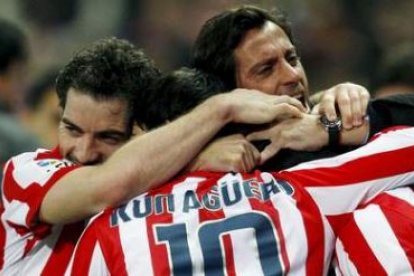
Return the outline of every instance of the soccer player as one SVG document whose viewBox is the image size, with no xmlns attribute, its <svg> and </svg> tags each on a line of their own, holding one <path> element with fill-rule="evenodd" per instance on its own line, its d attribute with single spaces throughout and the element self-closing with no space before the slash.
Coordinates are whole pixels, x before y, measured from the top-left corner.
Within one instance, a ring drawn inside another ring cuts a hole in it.
<svg viewBox="0 0 414 276">
<path fill-rule="evenodd" d="M 105 210 L 102 214 L 94 218 L 83 234 L 77 246 L 70 271 L 74 275 L 188 275 L 200 274 L 211 275 L 278 275 L 290 274 L 325 275 L 331 258 L 335 237 L 327 218 L 337 216 L 355 209 L 361 202 L 365 202 L 383 190 L 411 183 L 414 179 L 414 163 L 410 156 L 414 151 L 414 128 L 406 128 L 382 133 L 373 141 L 357 150 L 333 158 L 309 162 L 284 171 L 271 173 L 256 171 L 252 173 L 214 173 L 202 171 L 181 175 L 161 187 L 134 198 L 119 208 Z M 159 81 L 158 94 L 154 94 L 160 101 L 150 108 L 147 119 L 149 125 L 154 126 L 164 120 L 171 120 L 190 109 L 192 105 L 213 95 L 222 89 L 215 78 L 194 70 L 183 69 Z M 230 125 L 225 134 L 233 131 L 244 132 L 248 129 L 245 125 Z M 161 106 L 159 118 L 154 118 Z"/>
<path fill-rule="evenodd" d="M 57 92 L 63 113 L 59 126 L 59 145 L 53 150 L 40 149 L 34 152 L 27 152 L 12 158 L 6 164 L 2 186 L 0 237 L 0 270 L 3 275 L 61 275 L 66 268 L 76 241 L 84 226 L 83 220 L 110 206 L 117 206 L 136 195 L 169 179 L 185 166 L 219 129 L 229 122 L 266 123 L 287 112 L 293 116 L 301 116 L 301 105 L 297 100 L 266 95 L 255 91 L 242 90 L 212 98 L 175 122 L 144 135 L 137 135 L 140 129 L 135 123 L 145 105 L 147 93 L 160 74 L 150 59 L 129 42 L 114 38 L 100 40 L 76 54 L 60 73 L 57 80 Z"/>
</svg>

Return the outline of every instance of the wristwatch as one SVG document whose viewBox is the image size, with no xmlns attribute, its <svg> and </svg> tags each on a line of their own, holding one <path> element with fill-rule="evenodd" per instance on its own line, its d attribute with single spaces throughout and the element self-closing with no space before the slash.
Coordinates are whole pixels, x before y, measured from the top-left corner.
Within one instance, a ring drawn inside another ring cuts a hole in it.
<svg viewBox="0 0 414 276">
<path fill-rule="evenodd" d="M 337 119 L 333 121 L 329 121 L 327 117 L 323 114 L 320 118 L 320 122 L 327 132 L 328 132 L 329 138 L 328 146 L 331 148 L 336 148 L 339 144 L 340 136 L 340 132 L 342 128 L 342 122 L 340 118 L 337 118 Z"/>
</svg>

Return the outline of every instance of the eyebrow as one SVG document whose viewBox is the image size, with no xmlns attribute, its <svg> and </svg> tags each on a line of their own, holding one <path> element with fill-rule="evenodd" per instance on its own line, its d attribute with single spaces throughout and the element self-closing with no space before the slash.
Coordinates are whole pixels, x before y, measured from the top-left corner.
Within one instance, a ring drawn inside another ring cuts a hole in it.
<svg viewBox="0 0 414 276">
<path fill-rule="evenodd" d="M 249 71 L 249 73 L 253 73 L 255 72 L 261 67 L 265 65 L 277 62 L 278 57 L 271 57 L 269 58 L 268 58 L 257 63 L 253 66 L 251 68 Z"/>
<path fill-rule="evenodd" d="M 252 66 L 252 67 L 249 71 L 249 73 L 253 73 L 259 69 L 260 67 L 265 65 L 268 64 L 277 62 L 278 58 L 276 57 L 270 57 L 263 60 Z M 284 56 L 294 53 L 298 54 L 297 53 L 296 47 L 293 46 L 286 49 Z"/>
<path fill-rule="evenodd" d="M 105 130 L 94 133 L 94 135 L 99 136 L 116 136 L 126 139 L 128 135 L 127 134 L 126 132 L 121 131 L 114 129 L 109 129 Z M 69 125 L 77 130 L 81 132 L 84 132 L 83 129 L 71 121 L 67 118 L 63 117 L 62 120 L 63 123 Z"/>
</svg>

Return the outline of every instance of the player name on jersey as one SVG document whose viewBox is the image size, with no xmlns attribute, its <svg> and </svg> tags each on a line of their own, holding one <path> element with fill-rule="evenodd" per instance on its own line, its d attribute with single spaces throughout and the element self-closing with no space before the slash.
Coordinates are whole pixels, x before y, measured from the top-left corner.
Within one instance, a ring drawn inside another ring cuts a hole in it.
<svg viewBox="0 0 414 276">
<path fill-rule="evenodd" d="M 184 199 L 178 204 L 175 198 L 174 194 L 158 194 L 154 196 L 149 195 L 132 200 L 129 204 L 124 205 L 113 211 L 111 218 L 111 226 L 116 226 L 121 222 L 127 222 L 135 218 L 144 218 L 154 214 L 158 215 L 166 212 L 173 213 L 178 209 L 184 213 L 188 213 L 190 210 L 204 208 L 213 211 L 221 210 L 225 207 L 233 205 L 239 202 L 244 198 L 254 198 L 263 201 L 269 200 L 272 195 L 283 192 L 291 196 L 294 192 L 294 188 L 287 182 L 279 179 L 277 181 L 271 174 L 263 173 L 266 177 L 267 181 L 261 181 L 256 178 L 245 180 L 240 180 L 234 179 L 230 182 L 224 181 L 219 184 L 213 186 L 199 198 L 194 190 L 187 190 L 184 195 Z M 127 207 L 132 205 L 132 209 Z"/>
</svg>

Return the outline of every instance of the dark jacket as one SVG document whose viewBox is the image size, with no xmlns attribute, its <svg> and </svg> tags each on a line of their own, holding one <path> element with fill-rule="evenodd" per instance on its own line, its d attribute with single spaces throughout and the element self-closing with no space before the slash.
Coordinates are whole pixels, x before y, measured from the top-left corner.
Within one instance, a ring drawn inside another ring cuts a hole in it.
<svg viewBox="0 0 414 276">
<path fill-rule="evenodd" d="M 373 100 L 369 103 L 367 114 L 369 115 L 370 123 L 370 130 L 369 137 L 382 130 L 390 126 L 401 125 L 414 126 L 414 93 L 412 94 L 396 95 L 385 98 Z M 269 171 L 280 170 L 288 168 L 303 162 L 309 161 L 317 159 L 331 157 L 357 148 L 357 146 L 353 147 L 339 147 L 334 150 L 328 148 L 324 148 L 318 151 L 314 152 L 297 151 L 286 149 L 282 150 L 274 157 L 261 167 L 262 170 Z"/>
</svg>

